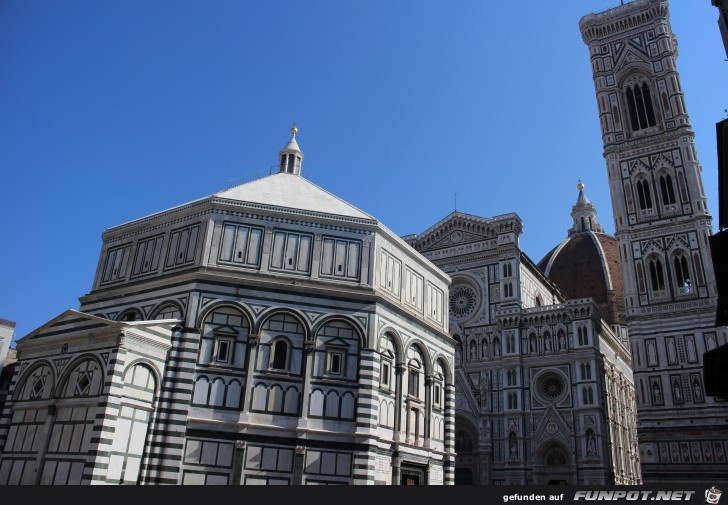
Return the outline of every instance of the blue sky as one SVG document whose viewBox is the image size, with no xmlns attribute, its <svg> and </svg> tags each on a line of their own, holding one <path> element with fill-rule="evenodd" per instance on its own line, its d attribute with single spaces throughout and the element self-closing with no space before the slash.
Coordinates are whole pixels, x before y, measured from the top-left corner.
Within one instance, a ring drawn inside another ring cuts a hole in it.
<svg viewBox="0 0 728 505">
<path fill-rule="evenodd" d="M 566 236 L 580 177 L 606 231 L 614 233 L 589 57 L 577 25 L 583 15 L 617 6 L 620 0 L 574 0 L 558 2 L 410 1 L 145 1 L 3 0 L 0 4 L 0 219 L 0 317 L 17 321 L 16 336 L 20 338 L 68 308 L 79 308 L 78 298 L 90 291 L 100 251 L 102 230 L 267 174 L 288 139 L 291 122 L 297 122 L 305 177 L 374 216 L 398 234 L 420 233 L 452 211 L 456 192 L 458 210 L 488 217 L 515 211 L 526 223 L 520 246 L 535 262 Z M 678 66 L 699 154 L 710 206 L 717 223 L 717 180 L 714 124 L 726 116 L 728 65 L 716 22 L 718 13 L 709 0 L 671 0 L 671 22 L 679 44 Z"/>
</svg>

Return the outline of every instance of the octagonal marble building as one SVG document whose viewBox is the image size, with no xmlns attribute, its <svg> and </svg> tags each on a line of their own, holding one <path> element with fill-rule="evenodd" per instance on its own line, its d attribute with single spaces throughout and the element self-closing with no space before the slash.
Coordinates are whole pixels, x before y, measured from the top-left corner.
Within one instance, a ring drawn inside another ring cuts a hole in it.
<svg viewBox="0 0 728 505">
<path fill-rule="evenodd" d="M 280 153 L 279 173 L 106 230 L 92 290 L 80 299 L 80 309 L 66 311 L 17 342 L 21 357 L 0 422 L 0 484 L 400 484 L 452 484 L 454 479 L 454 342 L 448 333 L 447 296 L 450 278 L 373 217 L 301 177 L 302 158 L 293 128 L 291 140 Z"/>
</svg>

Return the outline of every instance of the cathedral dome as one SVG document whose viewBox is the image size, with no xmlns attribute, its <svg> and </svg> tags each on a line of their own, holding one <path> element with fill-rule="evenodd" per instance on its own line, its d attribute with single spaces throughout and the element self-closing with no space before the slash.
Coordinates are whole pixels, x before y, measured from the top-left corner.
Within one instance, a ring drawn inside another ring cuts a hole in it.
<svg viewBox="0 0 728 505">
<path fill-rule="evenodd" d="M 579 198 L 571 211 L 575 226 L 569 230 L 569 236 L 542 259 L 537 265 L 547 277 L 557 285 L 567 299 L 592 297 L 597 305 L 602 318 L 610 324 L 622 324 L 624 309 L 624 294 L 620 269 L 618 245 L 614 237 L 604 233 L 602 227 L 596 223 L 596 211 L 583 192 L 583 184 L 579 184 Z"/>
</svg>

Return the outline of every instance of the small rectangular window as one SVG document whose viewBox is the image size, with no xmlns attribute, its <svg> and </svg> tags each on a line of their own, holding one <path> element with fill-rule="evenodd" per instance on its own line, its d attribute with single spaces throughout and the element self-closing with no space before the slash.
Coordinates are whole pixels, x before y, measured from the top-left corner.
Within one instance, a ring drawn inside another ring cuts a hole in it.
<svg viewBox="0 0 728 505">
<path fill-rule="evenodd" d="M 434 404 L 438 406 L 441 405 L 441 389 L 440 385 L 436 383 L 434 387 Z"/>
<path fill-rule="evenodd" d="M 214 352 L 214 357 L 213 361 L 217 363 L 229 363 L 231 356 L 231 341 L 228 339 L 217 338 L 215 341 Z"/>
<path fill-rule="evenodd" d="M 389 362 L 382 362 L 380 382 L 382 386 L 388 388 L 390 384 L 390 380 L 391 368 Z"/>
<path fill-rule="evenodd" d="M 409 376 L 408 381 L 408 393 L 410 396 L 417 397 L 419 396 L 419 375 L 416 370 L 410 370 L 408 376 Z"/>
<path fill-rule="evenodd" d="M 329 364 L 328 371 L 329 375 L 342 375 L 343 365 L 343 353 L 339 352 L 329 352 L 329 356 L 328 363 Z"/>
</svg>

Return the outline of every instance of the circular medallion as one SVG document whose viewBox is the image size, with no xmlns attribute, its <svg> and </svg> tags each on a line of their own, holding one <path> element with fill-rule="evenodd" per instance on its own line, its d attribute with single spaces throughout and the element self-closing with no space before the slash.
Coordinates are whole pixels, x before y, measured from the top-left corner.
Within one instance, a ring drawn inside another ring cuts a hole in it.
<svg viewBox="0 0 728 505">
<path fill-rule="evenodd" d="M 455 244 L 461 242 L 463 238 L 463 235 L 461 231 L 456 230 L 451 234 L 450 238 L 451 242 Z"/>
<path fill-rule="evenodd" d="M 543 376 L 539 381 L 537 389 L 542 399 L 548 402 L 555 402 L 563 396 L 566 390 L 564 382 L 560 375 L 554 373 L 550 373 Z"/>
<path fill-rule="evenodd" d="M 478 297 L 474 289 L 467 285 L 459 285 L 450 291 L 449 303 L 450 315 L 455 319 L 462 320 L 472 315 L 477 307 L 478 301 Z"/>
<path fill-rule="evenodd" d="M 549 422 L 546 427 L 546 431 L 550 434 L 554 434 L 558 431 L 558 427 L 556 423 L 554 422 Z"/>
</svg>

